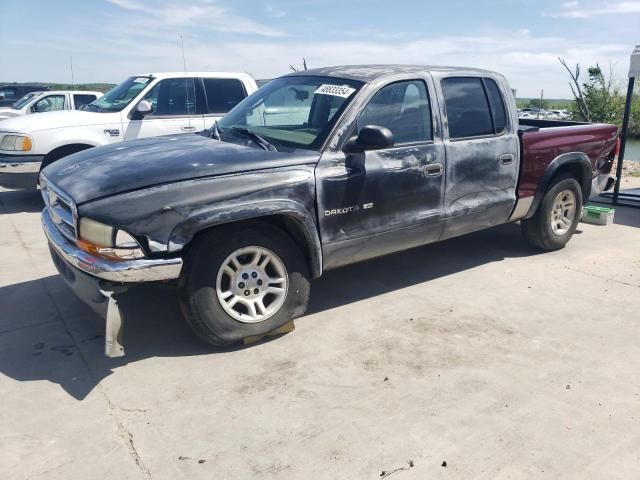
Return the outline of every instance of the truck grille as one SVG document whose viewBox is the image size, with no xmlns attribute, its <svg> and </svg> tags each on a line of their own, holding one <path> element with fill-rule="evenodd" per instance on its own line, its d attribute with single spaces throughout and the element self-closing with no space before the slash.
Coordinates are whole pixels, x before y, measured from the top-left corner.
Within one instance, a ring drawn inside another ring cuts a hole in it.
<svg viewBox="0 0 640 480">
<path fill-rule="evenodd" d="M 77 211 L 73 200 L 67 195 L 49 183 L 45 176 L 40 175 L 40 187 L 45 206 L 52 220 L 58 229 L 66 238 L 75 243 L 77 239 Z"/>
</svg>

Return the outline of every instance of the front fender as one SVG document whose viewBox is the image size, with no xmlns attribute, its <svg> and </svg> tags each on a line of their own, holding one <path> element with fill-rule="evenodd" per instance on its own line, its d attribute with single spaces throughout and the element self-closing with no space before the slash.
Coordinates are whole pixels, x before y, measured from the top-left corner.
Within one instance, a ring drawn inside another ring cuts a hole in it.
<svg viewBox="0 0 640 480">
<path fill-rule="evenodd" d="M 591 184 L 593 167 L 589 158 L 585 153 L 579 152 L 572 152 L 560 155 L 553 160 L 547 167 L 539 181 L 532 205 L 530 207 L 525 219 L 531 218 L 535 213 L 540 205 L 545 194 L 549 187 L 554 176 L 560 169 L 575 165 L 580 169 L 581 173 L 580 183 L 582 188 L 583 198 L 588 199 L 591 191 Z"/>
<path fill-rule="evenodd" d="M 285 199 L 273 199 L 232 205 L 214 206 L 189 218 L 177 226 L 171 234 L 168 244 L 169 251 L 174 252 L 183 249 L 193 238 L 199 232 L 209 228 L 239 221 L 262 218 L 276 215 L 285 217 L 294 222 L 299 232 L 303 235 L 309 255 L 311 271 L 314 278 L 319 277 L 322 271 L 322 250 L 317 228 L 312 215 L 305 206 L 293 200 Z"/>
</svg>

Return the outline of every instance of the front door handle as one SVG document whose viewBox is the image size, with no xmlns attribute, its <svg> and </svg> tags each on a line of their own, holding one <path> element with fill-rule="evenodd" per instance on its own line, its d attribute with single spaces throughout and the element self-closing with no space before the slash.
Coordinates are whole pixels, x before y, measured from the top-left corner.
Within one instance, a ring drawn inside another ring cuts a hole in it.
<svg viewBox="0 0 640 480">
<path fill-rule="evenodd" d="M 501 165 L 509 165 L 513 163 L 514 159 L 514 155 L 510 154 L 504 154 L 499 157 Z"/>
<path fill-rule="evenodd" d="M 442 174 L 443 170 L 443 165 L 440 163 L 432 163 L 434 164 L 430 164 L 426 165 L 424 169 L 428 177 L 429 176 L 438 176 Z"/>
<path fill-rule="evenodd" d="M 190 132 L 191 131 L 195 131 L 196 129 L 196 127 L 194 126 L 189 126 L 186 125 L 181 127 L 181 129 L 184 131 Z"/>
</svg>

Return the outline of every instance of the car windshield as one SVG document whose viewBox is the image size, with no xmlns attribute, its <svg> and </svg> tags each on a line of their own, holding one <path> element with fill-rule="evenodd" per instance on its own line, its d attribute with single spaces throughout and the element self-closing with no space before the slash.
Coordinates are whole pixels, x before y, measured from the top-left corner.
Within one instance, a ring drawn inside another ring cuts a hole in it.
<svg viewBox="0 0 640 480">
<path fill-rule="evenodd" d="M 319 150 L 338 118 L 364 83 L 358 81 L 328 77 L 294 75 L 273 80 L 245 99 L 227 114 L 218 124 L 219 130 L 223 136 L 236 135 L 244 130 L 244 135 L 256 135 L 274 145 L 315 150 Z"/>
<path fill-rule="evenodd" d="M 12 109 L 19 110 L 25 106 L 29 101 L 35 97 L 35 96 L 40 95 L 40 92 L 33 92 L 25 95 L 17 101 L 11 106 Z"/>
<path fill-rule="evenodd" d="M 84 110 L 103 112 L 118 112 L 125 108 L 153 79 L 153 77 L 145 76 L 138 76 L 129 78 L 110 90 L 103 96 L 87 105 Z"/>
</svg>

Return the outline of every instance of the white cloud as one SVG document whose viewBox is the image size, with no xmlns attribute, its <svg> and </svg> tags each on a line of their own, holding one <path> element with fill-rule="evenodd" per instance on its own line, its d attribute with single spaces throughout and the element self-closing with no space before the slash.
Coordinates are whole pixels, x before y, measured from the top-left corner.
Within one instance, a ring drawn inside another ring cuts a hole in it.
<svg viewBox="0 0 640 480">
<path fill-rule="evenodd" d="M 269 15 L 274 18 L 282 18 L 286 16 L 287 14 L 284 10 L 278 9 L 271 4 L 270 3 L 266 3 L 264 7 L 265 12 Z"/>
<path fill-rule="evenodd" d="M 175 26 L 189 27 L 190 29 L 199 28 L 228 33 L 250 34 L 268 37 L 277 37 L 286 36 L 283 32 L 270 26 L 258 23 L 246 17 L 236 14 L 224 7 L 219 6 L 213 1 L 202 0 L 193 2 L 189 5 L 180 5 L 166 0 L 147 3 L 131 0 L 107 0 L 107 2 L 124 9 L 141 18 L 144 25 L 160 28 Z"/>
<path fill-rule="evenodd" d="M 595 16 L 617 14 L 640 14 L 640 1 L 631 1 L 605 4 L 599 3 L 588 6 L 582 6 L 578 1 L 570 1 L 562 4 L 562 8 L 558 11 L 546 12 L 542 15 L 549 17 L 556 18 L 575 18 L 579 19 L 590 18 Z"/>
<path fill-rule="evenodd" d="M 11 80 L 22 81 L 69 81 L 68 56 L 73 53 L 76 82 L 106 81 L 115 83 L 135 73 L 183 70 L 180 35 L 183 30 L 187 69 L 193 71 L 246 71 L 258 78 L 270 78 L 287 73 L 291 64 L 299 64 L 304 56 L 310 68 L 330 65 L 376 63 L 394 63 L 452 65 L 485 68 L 503 73 L 520 96 L 536 97 L 543 88 L 547 98 L 570 98 L 567 75 L 557 59 L 560 55 L 571 64 L 580 63 L 584 70 L 597 62 L 604 66 L 614 62 L 617 80 L 625 81 L 631 48 L 628 44 L 575 38 L 543 36 L 524 30 L 507 31 L 501 30 L 488 31 L 480 35 L 450 35 L 440 36 L 429 34 L 420 37 L 392 38 L 376 38 L 367 33 L 350 32 L 355 36 L 324 35 L 316 41 L 290 37 L 262 39 L 217 36 L 213 40 L 211 33 L 195 33 L 190 29 L 166 25 L 146 24 L 144 17 L 124 20 L 103 18 L 94 22 L 90 19 L 66 35 L 42 34 L 32 40 L 12 39 L 4 50 L 5 64 L 21 66 Z M 23 62 L 24 51 L 37 52 L 37 61 Z M 185 17 L 175 20 L 183 22 Z"/>
</svg>

